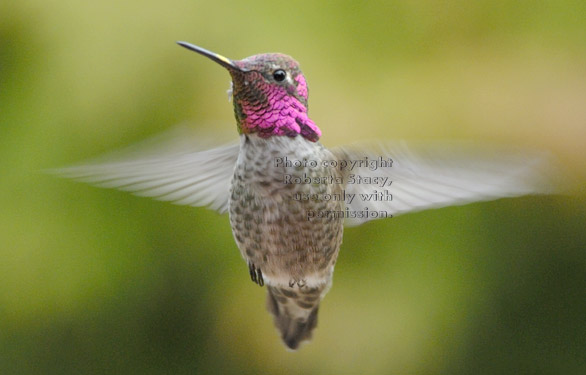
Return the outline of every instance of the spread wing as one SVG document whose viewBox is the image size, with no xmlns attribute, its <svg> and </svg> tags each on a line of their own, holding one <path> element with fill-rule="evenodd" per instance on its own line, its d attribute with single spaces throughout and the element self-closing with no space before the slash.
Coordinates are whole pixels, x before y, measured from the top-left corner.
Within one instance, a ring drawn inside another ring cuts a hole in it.
<svg viewBox="0 0 586 375">
<path fill-rule="evenodd" d="M 151 140 L 112 155 L 108 155 L 81 165 L 62 168 L 49 171 L 60 176 L 91 184 L 99 187 L 112 188 L 131 192 L 135 195 L 149 197 L 182 205 L 206 206 L 221 213 L 227 212 L 230 184 L 239 151 L 239 144 L 235 142 L 206 150 L 210 143 L 208 138 L 198 138 L 191 135 L 187 136 L 184 130 L 176 130 L 160 139 Z"/>
<path fill-rule="evenodd" d="M 390 216 L 428 209 L 521 195 L 552 192 L 551 178 L 553 169 L 550 155 L 531 152 L 518 152 L 501 147 L 479 147 L 473 144 L 456 142 L 408 146 L 405 142 L 383 144 L 342 147 L 332 150 L 338 159 L 347 161 L 346 168 L 343 172 L 347 180 L 346 194 L 356 194 L 353 201 L 346 205 L 348 211 L 384 211 Z M 358 225 L 373 219 L 368 217 L 350 217 L 346 219 L 346 226 Z M 383 159 L 387 164 L 380 167 L 366 164 Z M 352 161 L 357 161 L 352 170 Z"/>
</svg>

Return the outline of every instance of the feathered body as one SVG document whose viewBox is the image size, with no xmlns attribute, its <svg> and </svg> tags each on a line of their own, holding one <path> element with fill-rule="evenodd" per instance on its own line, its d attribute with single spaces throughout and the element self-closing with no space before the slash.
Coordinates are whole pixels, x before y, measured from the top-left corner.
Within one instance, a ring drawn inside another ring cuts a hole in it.
<svg viewBox="0 0 586 375">
<path fill-rule="evenodd" d="M 302 137 L 262 137 L 252 134 L 241 136 L 240 153 L 233 176 L 229 208 L 230 220 L 234 236 L 242 255 L 248 263 L 254 281 L 268 284 L 268 305 L 288 347 L 295 349 L 302 339 L 308 339 L 317 320 L 317 311 L 319 303 L 331 283 L 334 266 L 342 239 L 343 229 L 343 218 L 332 215 L 320 218 L 308 218 L 307 211 L 324 211 L 340 212 L 344 202 L 332 200 L 301 200 L 299 194 L 340 194 L 343 187 L 339 184 L 300 184 L 286 182 L 309 177 L 331 177 L 338 173 L 335 169 L 323 168 L 299 168 L 284 165 L 283 159 L 320 161 L 333 159 L 333 155 L 319 143 L 309 141 Z"/>
<path fill-rule="evenodd" d="M 309 219 L 307 211 L 341 211 L 344 202 L 324 199 L 308 200 L 298 199 L 303 194 L 339 194 L 342 189 L 341 184 L 306 184 L 290 182 L 304 178 L 341 177 L 339 171 L 322 166 L 322 160 L 334 159 L 334 155 L 317 141 L 322 133 L 307 115 L 308 90 L 305 79 L 300 70 L 297 62 L 288 56 L 280 54 L 261 54 L 233 63 L 238 69 L 229 69 L 233 79 L 232 91 L 236 118 L 241 135 L 240 150 L 232 181 L 229 205 L 230 220 L 234 236 L 242 255 L 248 263 L 252 279 L 260 285 L 268 284 L 268 306 L 287 346 L 295 350 L 301 341 L 310 338 L 312 329 L 316 326 L 319 303 L 330 285 L 335 261 L 342 241 L 343 218 L 332 216 Z M 285 160 L 309 160 L 316 163 L 316 168 L 299 168 L 283 162 Z"/>
</svg>

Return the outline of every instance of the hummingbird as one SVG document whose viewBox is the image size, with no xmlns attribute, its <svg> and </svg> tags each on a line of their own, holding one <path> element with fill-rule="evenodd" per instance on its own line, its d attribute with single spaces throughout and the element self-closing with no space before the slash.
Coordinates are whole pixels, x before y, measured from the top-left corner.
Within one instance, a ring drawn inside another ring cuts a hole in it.
<svg viewBox="0 0 586 375">
<path fill-rule="evenodd" d="M 304 341 L 309 341 L 316 326 L 320 303 L 332 285 L 333 272 L 342 242 L 344 227 L 359 225 L 371 220 L 422 210 L 485 200 L 548 192 L 546 173 L 549 158 L 543 154 L 490 149 L 483 154 L 477 146 L 455 142 L 417 147 L 401 142 L 365 143 L 328 149 L 319 142 L 323 133 L 308 115 L 308 86 L 298 62 L 288 55 L 277 53 L 263 53 L 240 60 L 233 60 L 186 42 L 177 42 L 180 46 L 204 56 L 226 69 L 231 77 L 231 94 L 239 140 L 235 143 L 204 150 L 196 141 L 176 149 L 168 148 L 159 153 L 135 154 L 126 159 L 72 166 L 56 170 L 60 175 L 104 187 L 115 188 L 184 205 L 206 206 L 221 213 L 228 213 L 233 236 L 253 282 L 267 288 L 267 307 L 286 347 L 295 351 Z"/>
</svg>

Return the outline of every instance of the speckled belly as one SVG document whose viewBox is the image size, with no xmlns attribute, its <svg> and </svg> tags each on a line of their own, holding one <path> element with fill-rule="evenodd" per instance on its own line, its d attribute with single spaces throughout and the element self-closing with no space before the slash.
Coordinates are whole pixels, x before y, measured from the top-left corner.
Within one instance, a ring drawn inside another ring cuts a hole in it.
<svg viewBox="0 0 586 375">
<path fill-rule="evenodd" d="M 335 171 L 324 168 L 276 168 L 273 163 L 258 164 L 254 152 L 251 157 L 240 160 L 236 168 L 232 184 L 229 214 L 234 236 L 242 255 L 248 263 L 261 270 L 267 283 L 275 285 L 299 284 L 317 285 L 326 283 L 332 272 L 342 240 L 343 228 L 343 218 L 338 214 L 343 210 L 344 202 L 333 197 L 339 197 L 342 191 L 342 185 L 334 182 Z M 318 183 L 305 183 L 309 181 Z"/>
</svg>

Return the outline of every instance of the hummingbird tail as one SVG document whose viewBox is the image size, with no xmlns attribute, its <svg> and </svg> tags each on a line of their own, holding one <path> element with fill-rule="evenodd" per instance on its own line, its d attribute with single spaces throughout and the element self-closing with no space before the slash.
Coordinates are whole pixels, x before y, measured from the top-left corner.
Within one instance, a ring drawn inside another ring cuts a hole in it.
<svg viewBox="0 0 586 375">
<path fill-rule="evenodd" d="M 289 349 L 296 350 L 299 346 L 301 342 L 310 340 L 312 336 L 312 332 L 317 325 L 317 316 L 320 302 L 326 290 L 326 285 L 313 288 L 305 287 L 292 287 L 268 286 L 267 303 L 267 308 L 274 318 L 274 322 L 281 334 L 282 340 Z"/>
</svg>

